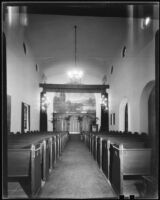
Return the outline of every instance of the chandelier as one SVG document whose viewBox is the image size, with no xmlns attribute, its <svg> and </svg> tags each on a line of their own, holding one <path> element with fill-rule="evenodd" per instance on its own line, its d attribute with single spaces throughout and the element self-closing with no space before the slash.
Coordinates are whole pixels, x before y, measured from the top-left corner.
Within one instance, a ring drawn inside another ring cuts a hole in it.
<svg viewBox="0 0 160 200">
<path fill-rule="evenodd" d="M 75 32 L 75 50 L 74 48 L 75 52 L 75 66 L 73 70 L 72 68 L 72 70 L 68 72 L 68 76 L 70 80 L 71 83 L 74 84 L 80 84 L 83 76 L 83 72 L 77 68 L 77 27 L 76 25 L 74 26 Z"/>
</svg>

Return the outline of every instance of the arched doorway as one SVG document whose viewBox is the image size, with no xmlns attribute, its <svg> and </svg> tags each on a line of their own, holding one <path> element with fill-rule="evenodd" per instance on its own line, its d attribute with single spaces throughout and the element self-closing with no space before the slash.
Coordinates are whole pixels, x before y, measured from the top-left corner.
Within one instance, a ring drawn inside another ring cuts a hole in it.
<svg viewBox="0 0 160 200">
<path fill-rule="evenodd" d="M 129 99 L 125 98 L 121 101 L 119 108 L 119 130 L 122 131 L 129 131 L 130 129 L 130 109 L 129 105 L 128 100 Z"/>
<path fill-rule="evenodd" d="M 152 169 L 151 174 L 155 177 L 157 176 L 158 162 L 158 148 L 157 144 L 156 125 L 156 107 L 155 88 L 155 82 L 154 80 L 147 83 L 142 92 L 140 103 L 140 124 L 141 132 L 145 132 L 148 134 L 150 145 L 152 149 L 152 152 L 151 171 Z"/>
<path fill-rule="evenodd" d="M 148 131 L 151 143 L 152 149 L 152 173 L 155 177 L 156 175 L 156 171 L 158 164 L 156 157 L 157 159 L 157 153 L 158 153 L 156 145 L 156 117 L 155 100 L 155 88 L 154 86 L 149 96 L 148 103 Z"/>
<path fill-rule="evenodd" d="M 148 127 L 149 135 L 152 133 L 151 137 L 152 136 L 154 137 L 155 136 L 156 128 L 156 120 L 155 122 L 156 118 L 155 103 L 155 88 L 154 86 L 149 96 L 148 103 Z"/>
<path fill-rule="evenodd" d="M 140 132 L 144 132 L 149 133 L 149 126 L 148 111 L 148 105 L 149 97 L 151 93 L 151 92 L 155 86 L 155 82 L 154 80 L 149 82 L 145 85 L 145 86 L 142 92 L 141 98 L 140 101 Z"/>
</svg>

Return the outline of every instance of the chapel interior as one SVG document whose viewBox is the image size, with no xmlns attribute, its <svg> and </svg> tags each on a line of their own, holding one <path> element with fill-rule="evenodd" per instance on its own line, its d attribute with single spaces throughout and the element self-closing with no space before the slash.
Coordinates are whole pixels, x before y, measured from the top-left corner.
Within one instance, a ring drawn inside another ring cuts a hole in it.
<svg viewBox="0 0 160 200">
<path fill-rule="evenodd" d="M 2 9 L 2 99 L 2 160 L 2 194 L 3 198 L 26 198 L 72 199 L 117 198 L 130 197 L 131 199 L 158 198 L 159 164 L 159 24 L 159 2 L 115 2 L 107 1 L 104 2 L 2 2 Z"/>
</svg>

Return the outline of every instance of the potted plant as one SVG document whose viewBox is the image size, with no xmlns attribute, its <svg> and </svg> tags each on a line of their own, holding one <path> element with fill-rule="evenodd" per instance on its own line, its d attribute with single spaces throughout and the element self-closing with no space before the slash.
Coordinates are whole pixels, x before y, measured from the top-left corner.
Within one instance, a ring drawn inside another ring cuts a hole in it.
<svg viewBox="0 0 160 200">
<path fill-rule="evenodd" d="M 92 121 L 91 131 L 93 132 L 97 132 L 98 130 L 98 126 L 97 121 L 100 119 L 98 117 L 94 117 Z"/>
</svg>

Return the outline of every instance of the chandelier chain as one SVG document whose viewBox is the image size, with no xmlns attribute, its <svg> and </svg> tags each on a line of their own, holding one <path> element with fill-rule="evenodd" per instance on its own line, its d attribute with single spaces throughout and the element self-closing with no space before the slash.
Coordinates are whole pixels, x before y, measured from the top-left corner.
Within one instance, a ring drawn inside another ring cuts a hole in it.
<svg viewBox="0 0 160 200">
<path fill-rule="evenodd" d="M 74 26 L 75 30 L 75 65 L 76 67 L 77 54 L 77 26 L 76 25 Z"/>
</svg>

